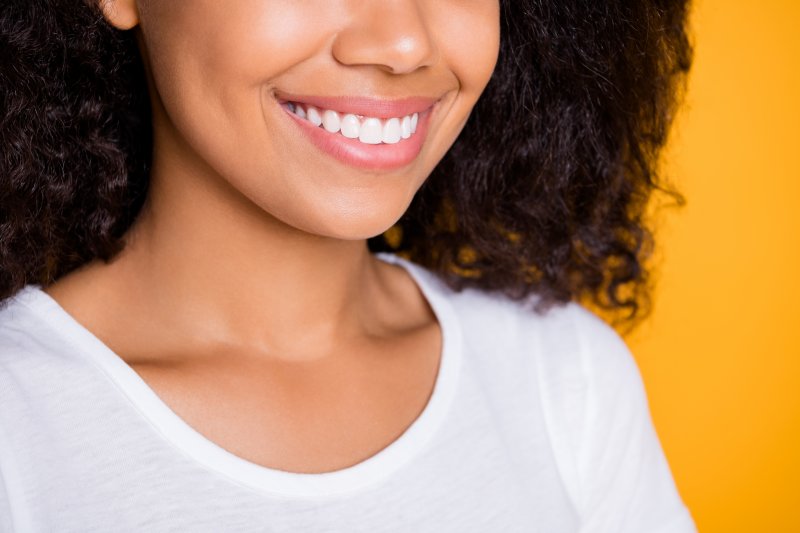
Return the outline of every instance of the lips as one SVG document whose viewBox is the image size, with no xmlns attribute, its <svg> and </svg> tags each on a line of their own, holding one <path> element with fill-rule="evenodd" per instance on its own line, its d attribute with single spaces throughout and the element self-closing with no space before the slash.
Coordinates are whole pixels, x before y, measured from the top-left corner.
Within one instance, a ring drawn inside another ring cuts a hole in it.
<svg viewBox="0 0 800 533">
<path fill-rule="evenodd" d="M 364 170 L 383 171 L 399 169 L 412 163 L 418 156 L 426 139 L 430 120 L 439 99 L 427 97 L 414 97 L 392 100 L 350 96 L 331 97 L 276 93 L 276 97 L 283 111 L 298 129 L 300 134 L 320 151 L 346 165 Z M 357 139 L 348 138 L 339 133 L 332 133 L 291 112 L 292 103 L 317 107 L 318 109 L 335 111 L 339 113 L 357 115 L 363 118 L 389 119 L 417 113 L 419 118 L 414 134 L 393 144 L 365 144 Z"/>
</svg>

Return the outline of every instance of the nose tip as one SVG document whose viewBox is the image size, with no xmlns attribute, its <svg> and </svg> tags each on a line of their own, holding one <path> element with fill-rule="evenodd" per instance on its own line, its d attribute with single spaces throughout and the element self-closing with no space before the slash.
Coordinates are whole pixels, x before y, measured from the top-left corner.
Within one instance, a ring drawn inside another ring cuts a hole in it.
<svg viewBox="0 0 800 533">
<path fill-rule="evenodd" d="M 332 53 L 339 63 L 350 66 L 363 65 L 371 65 L 393 74 L 405 74 L 435 63 L 438 53 L 434 40 L 426 23 L 425 16 L 417 4 L 416 0 L 386 0 L 368 1 L 362 0 L 362 8 L 357 16 L 353 17 L 347 27 L 338 33 L 334 42 Z"/>
</svg>

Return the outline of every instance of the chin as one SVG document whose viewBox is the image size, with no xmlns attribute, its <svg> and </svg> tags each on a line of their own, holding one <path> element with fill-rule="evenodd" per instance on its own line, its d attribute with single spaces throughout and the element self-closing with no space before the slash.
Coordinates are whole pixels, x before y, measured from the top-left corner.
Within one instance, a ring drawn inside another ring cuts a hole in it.
<svg viewBox="0 0 800 533">
<path fill-rule="evenodd" d="M 328 213 L 327 216 L 320 213 L 312 220 L 308 218 L 292 225 L 304 231 L 324 237 L 350 241 L 355 240 L 365 240 L 382 234 L 396 223 L 405 211 L 405 206 L 402 210 L 381 204 L 381 208 L 367 211 L 362 208 L 348 212 Z"/>
</svg>

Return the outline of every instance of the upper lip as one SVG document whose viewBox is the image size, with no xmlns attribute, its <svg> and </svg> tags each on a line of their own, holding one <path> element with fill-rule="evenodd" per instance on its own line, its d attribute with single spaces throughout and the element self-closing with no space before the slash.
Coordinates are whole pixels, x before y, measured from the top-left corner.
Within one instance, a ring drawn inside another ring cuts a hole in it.
<svg viewBox="0 0 800 533">
<path fill-rule="evenodd" d="M 335 111 L 341 114 L 349 114 L 360 115 L 378 118 L 388 118 L 401 117 L 415 113 L 423 112 L 433 106 L 440 99 L 435 97 L 415 96 L 396 99 L 390 99 L 356 96 L 334 96 L 302 95 L 283 92 L 276 92 L 277 100 L 282 103 L 291 102 L 307 104 L 322 109 Z"/>
</svg>

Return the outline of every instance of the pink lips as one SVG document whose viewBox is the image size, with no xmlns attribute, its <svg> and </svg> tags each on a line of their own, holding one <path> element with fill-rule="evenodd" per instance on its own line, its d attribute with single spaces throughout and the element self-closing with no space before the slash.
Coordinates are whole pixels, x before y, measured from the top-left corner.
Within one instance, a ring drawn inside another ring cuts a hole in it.
<svg viewBox="0 0 800 533">
<path fill-rule="evenodd" d="M 359 97 L 332 97 L 297 95 L 282 93 L 276 95 L 280 104 L 311 142 L 322 151 L 348 165 L 369 170 L 390 170 L 400 168 L 409 164 L 419 155 L 427 134 L 430 117 L 438 98 L 416 97 L 394 100 L 387 100 Z M 407 139 L 401 139 L 397 144 L 377 144 L 373 145 L 362 143 L 356 139 L 349 139 L 338 133 L 333 134 L 297 116 L 288 109 L 288 101 L 312 105 L 320 109 L 334 110 L 342 114 L 348 113 L 379 118 L 401 117 L 415 113 L 419 114 L 416 132 Z"/>
</svg>

